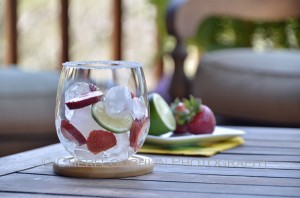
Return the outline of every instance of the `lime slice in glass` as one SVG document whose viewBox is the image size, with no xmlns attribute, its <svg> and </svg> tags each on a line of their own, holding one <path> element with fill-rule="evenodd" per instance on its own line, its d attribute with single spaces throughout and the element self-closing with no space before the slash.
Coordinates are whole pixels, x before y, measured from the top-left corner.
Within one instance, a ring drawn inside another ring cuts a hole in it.
<svg viewBox="0 0 300 198">
<path fill-rule="evenodd" d="M 160 135 L 165 133 L 171 131 L 175 130 L 176 126 L 176 122 L 172 112 L 169 106 L 166 102 L 160 95 L 156 93 L 153 93 L 149 95 L 150 113 L 150 125 L 149 134 L 152 135 Z"/>
<path fill-rule="evenodd" d="M 107 114 L 105 108 L 105 103 L 102 101 L 101 101 L 93 105 L 92 106 L 92 115 L 94 119 L 100 126 L 109 131 L 116 133 L 120 133 L 129 131 L 133 121 L 133 119 L 130 114 L 121 116 L 119 117 L 112 117 Z"/>
</svg>

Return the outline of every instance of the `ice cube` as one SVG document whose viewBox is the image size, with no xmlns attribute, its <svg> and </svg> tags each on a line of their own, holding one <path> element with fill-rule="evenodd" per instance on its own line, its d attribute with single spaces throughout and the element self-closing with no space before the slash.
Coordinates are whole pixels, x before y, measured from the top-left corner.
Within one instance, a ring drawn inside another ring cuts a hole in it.
<svg viewBox="0 0 300 198">
<path fill-rule="evenodd" d="M 78 146 L 76 147 L 74 151 L 74 155 L 75 154 L 77 159 L 80 160 L 86 160 L 88 162 L 94 162 L 100 157 L 88 151 L 87 145 L 85 144 L 86 145 Z"/>
<path fill-rule="evenodd" d="M 94 119 L 92 116 L 91 110 L 91 106 L 88 106 L 83 108 L 74 110 L 74 112 L 72 117 L 70 121 L 70 123 L 74 125 L 83 135 L 83 136 L 87 138 L 88 137 L 90 132 L 94 130 L 104 130 L 99 125 Z"/>
<path fill-rule="evenodd" d="M 91 92 L 98 91 L 99 89 L 97 86 L 91 83 L 81 82 L 77 82 L 69 87 L 65 92 L 65 102 L 67 102 L 76 99 L 74 98 L 79 98 L 90 93 Z M 74 110 L 70 110 L 66 104 L 65 107 L 65 117 L 70 121 L 74 113 Z"/>
<path fill-rule="evenodd" d="M 117 145 L 110 149 L 104 152 L 108 155 L 110 159 L 110 162 L 118 162 L 122 161 L 127 160 L 129 156 L 128 155 L 128 151 L 130 147 L 129 138 L 129 132 L 125 132 L 125 133 L 114 134 L 117 140 Z"/>
<path fill-rule="evenodd" d="M 109 116 L 114 117 L 121 117 L 130 114 L 130 113 L 132 109 L 132 101 L 131 92 L 127 87 L 121 86 L 115 86 L 108 90 L 105 98 L 105 102 L 106 112 Z"/>
<path fill-rule="evenodd" d="M 65 92 L 65 100 L 66 102 L 75 98 L 77 98 L 88 93 L 92 91 L 91 89 L 91 85 L 89 83 L 83 82 L 77 82 L 69 87 Z"/>
<path fill-rule="evenodd" d="M 74 113 L 74 110 L 70 110 L 65 104 L 65 116 L 68 120 L 72 120 L 71 119 Z"/>
<path fill-rule="evenodd" d="M 134 99 L 133 97 L 132 104 L 132 109 L 131 114 L 134 119 L 138 119 L 139 120 L 143 118 L 145 115 L 146 117 L 147 112 L 147 108 L 145 104 L 143 103 L 141 99 L 135 97 Z"/>
</svg>

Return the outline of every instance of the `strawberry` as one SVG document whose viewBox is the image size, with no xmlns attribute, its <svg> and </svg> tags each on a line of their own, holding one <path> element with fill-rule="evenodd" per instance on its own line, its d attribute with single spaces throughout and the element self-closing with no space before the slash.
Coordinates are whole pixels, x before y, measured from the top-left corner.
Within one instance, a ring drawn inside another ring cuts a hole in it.
<svg viewBox="0 0 300 198">
<path fill-rule="evenodd" d="M 187 132 L 186 125 L 187 124 L 183 125 L 176 124 L 176 128 L 174 132 L 176 134 L 183 134 Z"/>
<path fill-rule="evenodd" d="M 69 121 L 64 119 L 64 120 L 61 121 L 61 132 L 64 137 L 68 140 L 75 143 L 80 146 L 86 143 L 86 139 L 85 138 L 79 130 L 72 125 Z"/>
<path fill-rule="evenodd" d="M 138 142 L 140 138 L 140 137 L 144 131 L 145 127 L 147 127 L 149 124 L 149 118 L 147 117 L 143 117 L 143 118 L 139 120 L 137 119 L 134 120 L 130 129 L 130 136 L 129 138 L 130 142 L 130 146 L 136 151 L 140 148 L 140 144 L 139 146 Z"/>
<path fill-rule="evenodd" d="M 183 99 L 182 101 L 177 98 L 171 105 L 171 108 L 173 113 L 176 120 L 176 128 L 174 132 L 176 134 L 181 134 L 187 132 L 186 126 L 189 121 L 200 111 L 200 105 L 201 101 L 198 99 L 196 99 L 192 96 L 190 96 L 190 99 Z"/>
<path fill-rule="evenodd" d="M 95 103 L 101 100 L 102 98 L 103 93 L 100 91 L 93 91 L 86 94 L 82 95 L 79 97 L 72 99 L 68 101 L 66 101 L 66 105 L 70 110 L 75 109 L 77 109 L 82 108 Z M 91 87 L 90 88 L 91 90 Z"/>
<path fill-rule="evenodd" d="M 201 107 L 201 111 L 197 113 L 187 125 L 186 127 L 188 131 L 189 132 L 193 134 L 209 134 L 213 132 L 216 124 L 215 116 L 214 115 L 210 108 L 205 105 L 202 104 Z"/>
<path fill-rule="evenodd" d="M 117 142 L 116 138 L 112 132 L 110 132 L 102 130 L 95 130 L 91 131 L 87 140 L 87 146 L 89 150 L 90 151 L 95 154 L 96 154 L 109 149 L 113 147 L 117 144 Z"/>
</svg>

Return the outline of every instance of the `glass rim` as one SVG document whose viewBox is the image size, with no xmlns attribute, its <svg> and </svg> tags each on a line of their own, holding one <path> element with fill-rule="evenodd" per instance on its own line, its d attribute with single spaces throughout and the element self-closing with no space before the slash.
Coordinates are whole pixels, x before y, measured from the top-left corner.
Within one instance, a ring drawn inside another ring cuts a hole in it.
<svg viewBox="0 0 300 198">
<path fill-rule="evenodd" d="M 126 68 L 141 68 L 142 66 L 142 64 L 138 62 L 126 61 L 119 61 L 121 60 L 115 61 L 110 60 L 107 60 L 103 61 L 72 61 L 63 63 L 62 66 L 67 67 L 79 68 L 86 69 L 109 69 Z"/>
</svg>

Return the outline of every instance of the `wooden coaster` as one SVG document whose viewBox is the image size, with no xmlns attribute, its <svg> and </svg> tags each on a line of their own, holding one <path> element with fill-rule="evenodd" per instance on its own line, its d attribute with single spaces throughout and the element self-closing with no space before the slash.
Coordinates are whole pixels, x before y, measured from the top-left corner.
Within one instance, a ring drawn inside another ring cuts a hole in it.
<svg viewBox="0 0 300 198">
<path fill-rule="evenodd" d="M 152 159 L 144 156 L 138 155 L 134 155 L 126 161 L 121 162 L 107 163 L 85 162 L 79 161 L 72 157 L 68 158 L 61 158 L 53 163 L 53 169 L 55 173 L 59 175 L 71 177 L 90 178 L 118 178 L 129 177 L 147 174 L 152 172 L 154 165 Z"/>
</svg>

